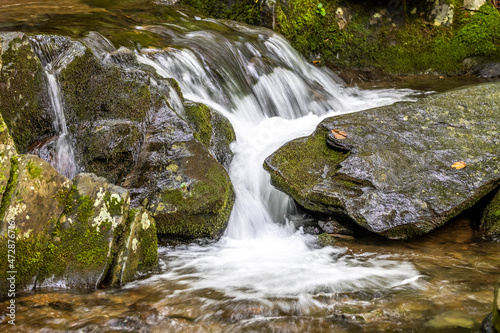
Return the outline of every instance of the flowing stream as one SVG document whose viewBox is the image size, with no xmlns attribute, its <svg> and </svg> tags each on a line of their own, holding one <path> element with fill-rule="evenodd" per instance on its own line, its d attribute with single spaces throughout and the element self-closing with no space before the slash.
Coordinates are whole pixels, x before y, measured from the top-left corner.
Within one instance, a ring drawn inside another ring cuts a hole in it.
<svg viewBox="0 0 500 333">
<path fill-rule="evenodd" d="M 403 244 L 381 240 L 339 241 L 339 246 L 319 246 L 315 237 L 294 226 L 298 216 L 291 214 L 292 204 L 288 196 L 274 189 L 262 166 L 264 159 L 283 144 L 295 138 L 311 134 L 319 122 L 326 117 L 362 110 L 414 98 L 415 91 L 386 89 L 364 90 L 344 87 L 332 72 L 307 64 L 283 38 L 264 29 L 251 28 L 233 23 L 200 18 L 179 11 L 180 22 L 153 25 L 136 25 L 133 31 L 153 33 L 174 46 L 166 51 L 160 48 L 138 48 L 133 50 L 138 61 L 154 68 L 160 76 L 177 79 L 186 100 L 203 103 L 227 117 L 233 125 L 238 139 L 230 146 L 235 155 L 228 170 L 236 192 L 236 200 L 228 226 L 222 238 L 216 243 L 160 247 L 160 272 L 148 275 L 119 289 L 75 292 L 44 290 L 19 298 L 16 331 L 143 332 L 327 332 L 392 331 L 461 332 L 476 328 L 484 313 L 495 274 L 495 257 L 490 254 L 500 250 L 496 244 L 478 245 L 471 230 L 465 226 L 455 233 L 460 240 L 432 236 Z M 77 170 L 67 129 L 55 69 L 48 65 L 46 73 L 52 105 L 56 115 L 58 167 L 71 177 Z M 96 53 L 104 56 L 117 48 L 99 33 L 93 32 L 80 39 Z M 170 103 L 181 116 L 183 111 L 178 95 Z M 465 318 L 458 308 L 465 308 L 472 319 Z M 487 283 L 477 285 L 482 278 Z"/>
</svg>

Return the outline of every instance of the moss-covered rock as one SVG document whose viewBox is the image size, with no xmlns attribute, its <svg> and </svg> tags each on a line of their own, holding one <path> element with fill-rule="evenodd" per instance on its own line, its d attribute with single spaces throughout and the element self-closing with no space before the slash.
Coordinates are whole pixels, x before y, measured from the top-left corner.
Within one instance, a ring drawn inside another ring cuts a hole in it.
<svg viewBox="0 0 500 333">
<path fill-rule="evenodd" d="M 32 142 L 53 133 L 53 121 L 50 109 L 50 103 L 44 78 L 42 65 L 31 45 L 27 35 L 20 33 L 0 33 L 1 50 L 0 99 L 0 111 L 7 125 L 19 152 L 24 153 Z"/>
<path fill-rule="evenodd" d="M 98 287 L 103 282 L 114 257 L 118 250 L 119 238 L 123 236 L 130 200 L 128 191 L 120 187 L 110 184 L 104 179 L 91 174 L 78 174 L 74 179 L 70 194 L 64 202 L 64 211 L 51 234 L 51 239 L 42 257 L 40 271 L 37 281 L 38 286 L 62 285 L 68 287 L 91 288 Z"/>
<path fill-rule="evenodd" d="M 212 157 L 207 148 L 196 139 L 190 126 L 164 103 L 152 117 L 153 121 L 147 128 L 146 137 L 141 149 L 137 163 L 124 182 L 124 186 L 130 189 L 134 205 L 143 204 L 154 216 L 158 233 L 184 239 L 191 239 L 201 237 L 207 237 L 216 238 L 221 235 L 228 221 L 234 200 L 234 191 L 228 175 L 222 166 Z"/>
<path fill-rule="evenodd" d="M 486 231 L 488 235 L 496 237 L 500 237 L 500 190 L 498 190 L 496 194 L 490 203 L 486 208 L 483 214 L 481 221 L 481 229 Z"/>
<path fill-rule="evenodd" d="M 406 102 L 357 113 L 328 118 L 319 125 L 313 135 L 287 143 L 265 161 L 265 167 L 270 173 L 273 184 L 293 197 L 300 205 L 312 211 L 329 214 L 335 217 L 346 214 L 359 225 L 368 230 L 392 239 L 404 239 L 424 234 L 445 223 L 475 203 L 498 186 L 500 179 L 500 157 L 498 149 L 500 118 L 500 84 L 495 83 L 475 86 L 431 96 L 414 103 Z M 465 161 L 466 168 L 456 169 L 451 166 L 460 161 Z"/>
<path fill-rule="evenodd" d="M 15 156 L 11 157 L 11 167 L 9 180 L 3 196 L 0 208 L 1 228 L 1 247 L 0 265 L 1 269 L 0 278 L 4 282 L 6 272 L 13 269 L 7 269 L 7 246 L 8 228 L 11 224 L 16 234 L 15 257 L 15 269 L 17 273 L 16 284 L 19 290 L 34 284 L 38 271 L 43 264 L 42 257 L 48 243 L 56 222 L 64 209 L 64 202 L 71 186 L 71 181 L 61 175 L 48 163 L 36 156 L 30 155 Z"/>
<path fill-rule="evenodd" d="M 185 112 L 188 122 L 194 127 L 194 137 L 204 145 L 205 145 L 216 159 L 216 160 L 227 168 L 232 160 L 233 154 L 229 145 L 236 140 L 236 136 L 233 127 L 227 118 L 203 104 L 197 103 L 192 103 L 190 104 L 185 104 L 184 107 Z"/>
<path fill-rule="evenodd" d="M 158 247 L 157 232 L 155 222 L 150 213 L 142 207 L 129 210 L 124 232 L 120 239 L 119 250 L 110 270 L 107 278 L 109 285 L 119 285 L 131 281 L 136 276 L 138 272 L 143 272 L 156 268 L 158 261 Z"/>
</svg>

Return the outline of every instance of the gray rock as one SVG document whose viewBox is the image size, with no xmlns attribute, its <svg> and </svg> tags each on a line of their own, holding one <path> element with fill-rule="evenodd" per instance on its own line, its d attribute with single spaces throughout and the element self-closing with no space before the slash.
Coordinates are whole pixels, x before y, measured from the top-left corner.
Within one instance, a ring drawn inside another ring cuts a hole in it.
<svg viewBox="0 0 500 333">
<path fill-rule="evenodd" d="M 404 239 L 424 234 L 442 225 L 475 203 L 498 186 L 500 179 L 500 117 L 500 83 L 492 83 L 451 91 L 443 94 L 430 96 L 415 103 L 406 102 L 357 113 L 328 118 L 320 124 L 312 136 L 298 139 L 287 143 L 265 161 L 265 167 L 270 173 L 273 184 L 290 195 L 301 205 L 309 210 L 337 216 L 340 210 L 366 229 L 389 238 Z M 345 132 L 347 137 L 336 141 L 342 141 L 344 147 L 352 146 L 350 151 L 330 149 L 326 142 L 334 136 L 333 129 Z M 467 167 L 455 170 L 451 165 L 463 160 Z"/>
</svg>

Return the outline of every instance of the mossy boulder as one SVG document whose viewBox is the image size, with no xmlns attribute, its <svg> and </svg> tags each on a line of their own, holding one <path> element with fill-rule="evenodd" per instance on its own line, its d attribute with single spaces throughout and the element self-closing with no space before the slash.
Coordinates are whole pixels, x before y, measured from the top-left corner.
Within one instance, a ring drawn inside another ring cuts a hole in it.
<svg viewBox="0 0 500 333">
<path fill-rule="evenodd" d="M 146 131 L 145 140 L 141 148 L 137 163 L 124 182 L 124 186 L 130 189 L 134 205 L 144 205 L 154 216 L 158 233 L 181 239 L 191 239 L 201 237 L 217 238 L 221 235 L 228 221 L 234 200 L 234 191 L 227 172 L 213 157 L 205 146 L 195 139 L 190 125 L 164 103 L 157 109 Z"/>
<path fill-rule="evenodd" d="M 185 104 L 184 108 L 187 120 L 192 126 L 194 130 L 194 137 L 204 145 L 216 159 L 216 160 L 227 168 L 232 160 L 233 154 L 230 148 L 230 144 L 236 140 L 236 136 L 232 124 L 223 115 L 203 104 L 197 103 L 192 103 L 190 104 Z"/>
<path fill-rule="evenodd" d="M 357 113 L 342 115 L 324 120 L 310 137 L 297 139 L 286 144 L 265 160 L 265 168 L 270 172 L 273 185 L 292 196 L 305 209 L 336 217 L 349 216 L 351 221 L 372 232 L 394 239 L 405 239 L 424 234 L 442 225 L 468 208 L 497 187 L 500 181 L 500 157 L 498 149 L 500 120 L 500 83 L 492 83 L 468 87 L 425 98 L 417 102 L 404 102 Z M 465 168 L 454 168 L 456 162 L 465 162 Z"/>
<path fill-rule="evenodd" d="M 500 237 L 500 190 L 497 190 L 496 194 L 485 210 L 482 217 L 480 226 L 482 230 L 485 230 L 488 235 L 495 237 Z"/>
<path fill-rule="evenodd" d="M 8 228 L 11 224 L 16 234 L 15 269 L 17 273 L 16 284 L 19 290 L 34 284 L 38 271 L 43 264 L 42 257 L 49 241 L 56 222 L 64 209 L 64 201 L 71 187 L 71 181 L 60 174 L 48 163 L 34 155 L 16 155 L 11 158 L 11 167 L 9 180 L 3 196 L 0 209 L 1 227 L 1 243 L 0 247 L 3 252 L 0 261 L 1 272 L 0 277 L 3 282 L 7 271 L 13 269 L 7 269 L 7 244 Z"/>
<path fill-rule="evenodd" d="M 128 191 L 122 188 L 108 183 L 104 178 L 98 177 L 93 174 L 78 174 L 74 179 L 70 194 L 65 201 L 64 211 L 51 234 L 51 240 L 43 254 L 42 265 L 37 281 L 37 286 L 63 285 L 67 287 L 90 288 L 98 287 L 103 283 L 114 256 L 118 250 L 119 239 L 124 233 L 130 200 Z"/>
<path fill-rule="evenodd" d="M 42 65 L 33 48 L 27 35 L 13 32 L 11 33 L 0 33 L 1 54 L 0 69 L 0 111 L 8 127 L 19 152 L 24 153 L 32 142 L 36 141 L 53 133 L 53 120 L 48 93 L 44 77 Z"/>
<path fill-rule="evenodd" d="M 143 272 L 154 269 L 157 265 L 158 261 L 158 247 L 157 232 L 155 222 L 150 213 L 141 207 L 129 210 L 124 232 L 120 239 L 119 250 L 111 268 L 108 274 L 108 284 L 113 285 L 121 285 L 134 279 L 138 272 Z"/>
<path fill-rule="evenodd" d="M 64 103 L 64 109 L 69 131 L 75 143 L 77 159 L 83 169 L 108 178 L 110 181 L 120 183 L 129 169 L 140 144 L 141 135 L 139 131 L 141 124 L 145 122 L 150 108 L 151 99 L 150 82 L 150 75 L 141 69 L 129 52 L 118 50 L 106 54 L 106 62 L 88 48 L 84 47 L 84 51 L 78 55 L 61 70 L 59 77 Z"/>
</svg>

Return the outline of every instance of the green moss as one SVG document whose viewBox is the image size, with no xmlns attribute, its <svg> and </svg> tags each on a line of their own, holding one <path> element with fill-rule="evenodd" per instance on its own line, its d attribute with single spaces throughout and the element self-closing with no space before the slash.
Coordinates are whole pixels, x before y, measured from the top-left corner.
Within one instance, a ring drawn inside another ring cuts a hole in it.
<svg viewBox="0 0 500 333">
<path fill-rule="evenodd" d="M 43 254 L 43 263 L 40 269 L 39 280 L 42 281 L 53 276 L 57 278 L 65 276 L 84 276 L 88 274 L 102 274 L 102 269 L 109 264 L 109 241 L 108 236 L 112 227 L 110 221 L 103 222 L 98 226 L 93 226 L 91 218 L 94 214 L 94 201 L 87 196 L 78 196 L 77 192 L 72 189 L 68 198 L 68 203 L 66 206 L 65 212 L 52 233 L 51 238 L 46 250 Z M 74 220 L 68 220 L 74 218 Z"/>
<path fill-rule="evenodd" d="M 111 193 L 107 190 L 104 196 L 104 202 L 107 209 L 111 216 L 115 216 L 122 215 L 123 211 L 124 199 L 119 198 L 117 195 L 113 196 L 112 197 Z"/>
<path fill-rule="evenodd" d="M 2 115 L 19 152 L 25 152 L 30 144 L 40 138 L 52 132 L 52 122 L 50 118 L 50 114 L 46 111 L 49 107 L 48 96 L 45 89 L 42 67 L 40 62 L 33 51 L 26 36 L 23 36 L 22 39 L 16 38 L 10 41 L 9 48 L 3 52 L 1 61 L 2 65 L 2 73 L 1 80 L 5 87 L 0 90 L 0 107 Z"/>
<path fill-rule="evenodd" d="M 65 98 L 65 111 L 70 115 L 69 120 L 73 119 L 79 123 L 101 119 L 128 119 L 138 121 L 142 121 L 149 110 L 151 95 L 147 81 L 143 83 L 137 80 L 129 79 L 123 71 L 117 65 L 102 66 L 88 48 L 83 55 L 75 58 L 61 73 L 62 90 Z"/>
<path fill-rule="evenodd" d="M 18 181 L 19 169 L 19 164 L 18 155 L 11 157 L 11 166 L 9 178 L 6 188 L 3 195 L 0 207 L 0 222 L 4 218 L 6 211 L 10 204 L 11 198 L 17 186 Z"/>
<path fill-rule="evenodd" d="M 206 105 L 197 103 L 198 104 L 191 104 L 185 105 L 185 112 L 189 123 L 193 125 L 195 130 L 194 136 L 202 143 L 207 147 L 210 147 L 213 132 L 212 127 L 212 112 Z"/>
<path fill-rule="evenodd" d="M 317 236 L 317 237 L 319 245 L 323 247 L 328 246 L 335 246 L 336 244 L 335 239 L 326 233 L 323 233 Z"/>
<path fill-rule="evenodd" d="M 485 230 L 489 235 L 493 235 L 500 236 L 500 190 L 498 190 L 496 194 L 490 203 L 485 210 L 482 217 L 481 224 L 481 229 Z"/>
<path fill-rule="evenodd" d="M 41 178 L 42 173 L 43 175 L 43 170 L 42 168 L 31 161 L 28 161 L 27 166 L 26 166 L 29 176 L 30 174 L 31 179 Z"/>
<path fill-rule="evenodd" d="M 151 269 L 157 266 L 158 262 L 158 242 L 156 225 L 153 220 L 150 226 L 147 230 L 141 229 L 138 234 L 138 239 L 140 240 L 141 244 L 142 253 L 141 260 L 139 263 L 139 270 L 146 270 Z"/>
<path fill-rule="evenodd" d="M 333 175 L 340 163 L 347 158 L 349 153 L 338 152 L 329 148 L 326 143 L 327 130 L 320 126 L 318 130 L 311 136 L 294 140 L 286 144 L 273 154 L 271 158 L 265 162 L 264 167 L 271 175 L 272 184 L 289 194 L 303 206 L 312 209 L 312 201 L 329 206 L 334 206 L 341 207 L 341 203 L 335 198 L 317 194 L 310 190 L 317 185 L 324 181 L 323 175 L 335 182 Z M 339 186 L 346 181 L 337 181 Z"/>
<path fill-rule="evenodd" d="M 155 212 L 156 227 L 159 234 L 166 234 L 174 237 L 191 239 L 201 237 L 208 237 L 215 238 L 220 235 L 228 221 L 232 206 L 234 202 L 234 191 L 228 175 L 224 168 L 211 157 L 202 145 L 196 142 L 188 143 L 190 152 L 198 158 L 188 157 L 185 173 L 190 179 L 197 180 L 186 186 L 164 191 L 161 196 L 161 202 L 150 210 Z"/>
</svg>

